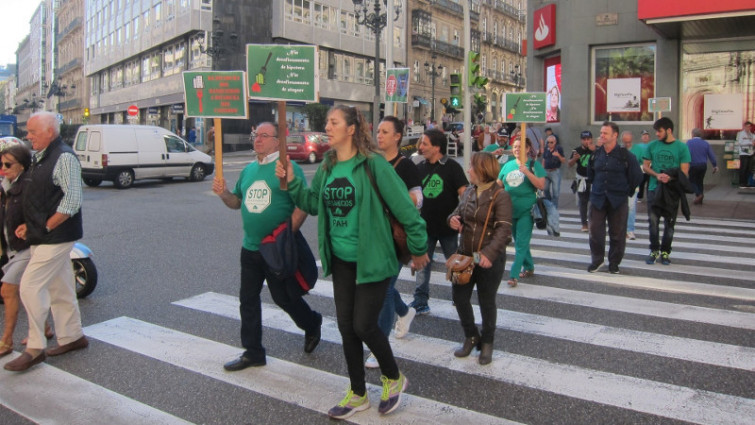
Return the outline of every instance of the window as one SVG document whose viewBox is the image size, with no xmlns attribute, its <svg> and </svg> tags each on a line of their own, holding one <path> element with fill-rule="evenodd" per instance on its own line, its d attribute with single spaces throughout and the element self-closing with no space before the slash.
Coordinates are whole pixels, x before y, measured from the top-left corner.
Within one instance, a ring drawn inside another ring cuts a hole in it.
<svg viewBox="0 0 755 425">
<path fill-rule="evenodd" d="M 161 3 L 157 3 L 154 7 L 154 21 L 156 25 L 160 25 L 159 24 L 161 20 Z"/>
<path fill-rule="evenodd" d="M 419 61 L 415 61 L 413 67 L 412 74 L 414 81 L 418 83 L 419 81 L 420 70 L 419 65 Z"/>
<path fill-rule="evenodd" d="M 134 40 L 137 40 L 139 36 L 139 17 L 137 17 L 133 19 L 133 30 Z"/>
<path fill-rule="evenodd" d="M 592 121 L 596 124 L 606 120 L 630 122 L 652 122 L 653 114 L 647 111 L 647 100 L 655 95 L 655 56 L 656 48 L 655 44 L 637 44 L 611 47 L 594 47 L 591 51 L 592 66 L 591 73 L 593 83 L 591 88 L 592 96 Z"/>
</svg>

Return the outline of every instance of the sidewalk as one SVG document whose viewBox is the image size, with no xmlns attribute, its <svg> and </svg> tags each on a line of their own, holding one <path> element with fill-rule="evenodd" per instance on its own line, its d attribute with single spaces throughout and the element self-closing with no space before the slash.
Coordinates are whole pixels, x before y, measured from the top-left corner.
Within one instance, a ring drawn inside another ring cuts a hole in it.
<svg viewBox="0 0 755 425">
<path fill-rule="evenodd" d="M 706 185 L 703 205 L 692 205 L 693 195 L 688 195 L 691 217 L 755 221 L 755 188 L 743 189 L 726 184 Z M 570 190 L 572 179 L 563 179 L 561 185 L 560 208 L 578 210 L 576 203 L 576 197 Z M 253 151 L 248 150 L 224 153 L 224 162 L 252 161 L 255 157 Z M 638 205 L 638 214 L 647 214 L 646 203 L 641 201 Z M 463 157 L 455 158 L 461 162 Z M 680 220 L 684 220 L 680 213 Z"/>
</svg>

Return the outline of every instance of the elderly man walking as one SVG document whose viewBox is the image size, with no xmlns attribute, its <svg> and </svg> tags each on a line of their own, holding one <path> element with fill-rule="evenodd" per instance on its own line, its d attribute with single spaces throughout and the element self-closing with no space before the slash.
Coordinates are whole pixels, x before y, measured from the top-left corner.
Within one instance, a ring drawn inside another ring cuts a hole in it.
<svg viewBox="0 0 755 425">
<path fill-rule="evenodd" d="M 76 296 L 74 277 L 69 255 L 75 241 L 83 236 L 81 209 L 82 198 L 81 167 L 79 161 L 71 148 L 63 142 L 60 136 L 59 124 L 54 114 L 47 112 L 40 112 L 32 115 L 27 124 L 28 137 L 37 153 L 33 156 L 23 200 L 25 224 L 18 227 L 15 235 L 30 242 L 31 258 L 20 283 L 20 296 L 29 317 L 29 336 L 26 350 L 17 358 L 7 363 L 3 368 L 13 371 L 23 371 L 45 360 L 47 356 L 59 355 L 88 346 L 88 341 L 83 333 L 79 308 Z M 48 311 L 52 314 L 58 345 L 45 351 L 46 343 L 44 332 Z"/>
<path fill-rule="evenodd" d="M 689 171 L 689 180 L 694 188 L 696 197 L 693 202 L 695 204 L 702 204 L 704 193 L 704 187 L 703 183 L 707 170 L 707 164 L 709 160 L 713 167 L 714 175 L 718 170 L 716 158 L 709 143 L 702 138 L 704 132 L 699 128 L 694 128 L 691 132 L 692 138 L 687 141 L 687 146 L 690 152 L 691 161 Z"/>
</svg>

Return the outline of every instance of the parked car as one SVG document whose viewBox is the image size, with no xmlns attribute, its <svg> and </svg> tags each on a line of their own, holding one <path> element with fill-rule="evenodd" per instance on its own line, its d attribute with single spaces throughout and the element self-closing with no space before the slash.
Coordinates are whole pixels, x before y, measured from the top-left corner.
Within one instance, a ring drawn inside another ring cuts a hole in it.
<svg viewBox="0 0 755 425">
<path fill-rule="evenodd" d="M 80 160 L 82 168 L 82 180 L 89 186 L 97 186 L 104 180 L 112 180 L 116 188 L 123 189 L 130 187 L 135 180 L 155 178 L 169 179 L 173 177 L 185 177 L 192 181 L 200 181 L 214 172 L 214 164 L 210 156 L 197 150 L 190 144 L 175 134 L 161 127 L 141 125 L 106 125 L 96 124 L 80 126 L 76 136 L 74 150 Z"/>
<path fill-rule="evenodd" d="M 328 138 L 325 133 L 313 132 L 306 132 L 287 136 L 287 152 L 291 160 L 302 161 L 306 161 L 310 163 L 314 163 L 322 160 L 324 153 L 330 149 L 328 142 Z"/>
</svg>

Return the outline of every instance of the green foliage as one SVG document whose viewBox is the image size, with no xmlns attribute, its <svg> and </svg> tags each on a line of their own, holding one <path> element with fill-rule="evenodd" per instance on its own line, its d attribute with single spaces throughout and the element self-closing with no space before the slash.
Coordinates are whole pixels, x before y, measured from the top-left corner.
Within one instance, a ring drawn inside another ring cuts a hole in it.
<svg viewBox="0 0 755 425">
<path fill-rule="evenodd" d="M 316 103 L 309 103 L 304 106 L 304 113 L 308 118 L 310 127 L 312 131 L 320 132 L 324 132 L 329 108 L 328 106 Z"/>
</svg>

